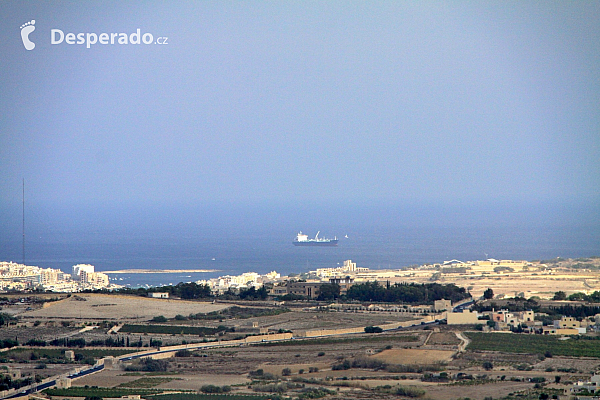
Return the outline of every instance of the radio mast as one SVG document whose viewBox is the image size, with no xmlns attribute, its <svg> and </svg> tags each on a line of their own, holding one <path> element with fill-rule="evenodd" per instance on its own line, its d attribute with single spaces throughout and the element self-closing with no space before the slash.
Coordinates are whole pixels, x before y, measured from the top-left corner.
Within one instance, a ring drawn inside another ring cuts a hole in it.
<svg viewBox="0 0 600 400">
<path fill-rule="evenodd" d="M 25 196 L 24 179 L 23 177 L 22 194 L 22 235 L 23 233 L 22 240 L 22 259 L 23 257 L 22 263 L 25 264 Z"/>
</svg>

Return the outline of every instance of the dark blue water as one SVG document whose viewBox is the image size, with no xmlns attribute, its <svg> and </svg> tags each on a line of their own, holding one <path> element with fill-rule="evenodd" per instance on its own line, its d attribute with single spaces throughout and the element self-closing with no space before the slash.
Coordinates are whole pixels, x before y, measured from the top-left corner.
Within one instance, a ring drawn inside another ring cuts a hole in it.
<svg viewBox="0 0 600 400">
<path fill-rule="evenodd" d="M 334 267 L 351 258 L 359 266 L 373 269 L 402 268 L 411 265 L 457 259 L 464 261 L 489 258 L 534 260 L 561 257 L 584 257 L 600 255 L 600 226 L 596 210 L 540 207 L 442 208 L 415 207 L 405 208 L 349 207 L 343 210 L 339 209 L 249 208 L 226 209 L 215 207 L 203 209 L 130 211 L 114 211 L 76 212 L 51 210 L 37 215 L 47 220 L 31 223 L 26 235 L 26 264 L 48 268 L 58 268 L 70 273 L 73 264 L 90 263 L 99 271 L 130 269 L 213 269 L 219 271 L 208 273 L 137 274 L 110 275 L 119 283 L 133 286 L 173 284 L 251 271 L 265 273 L 275 270 L 283 275 L 304 272 L 317 268 Z M 22 262 L 20 225 L 13 233 L 6 231 L 0 236 L 0 260 Z M 340 241 L 337 247 L 294 247 L 291 242 L 299 229 L 312 236 L 321 229 L 321 236 L 337 236 Z"/>
</svg>

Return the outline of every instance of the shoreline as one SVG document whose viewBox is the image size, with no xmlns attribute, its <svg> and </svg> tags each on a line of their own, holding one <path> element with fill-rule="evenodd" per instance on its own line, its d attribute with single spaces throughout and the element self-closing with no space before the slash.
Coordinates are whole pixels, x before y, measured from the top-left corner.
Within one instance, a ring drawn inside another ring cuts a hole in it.
<svg viewBox="0 0 600 400">
<path fill-rule="evenodd" d="M 156 274 L 179 273 L 206 273 L 221 272 L 221 270 L 213 269 L 205 269 L 177 270 L 170 270 L 160 269 L 156 270 L 150 269 L 124 269 L 126 270 L 104 271 L 98 271 L 107 274 Z"/>
</svg>

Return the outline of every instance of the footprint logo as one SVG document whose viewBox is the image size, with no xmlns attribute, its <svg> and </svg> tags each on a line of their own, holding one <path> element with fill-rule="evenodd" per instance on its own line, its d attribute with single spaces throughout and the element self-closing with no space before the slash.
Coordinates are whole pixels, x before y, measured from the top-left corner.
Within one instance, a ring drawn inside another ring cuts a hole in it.
<svg viewBox="0 0 600 400">
<path fill-rule="evenodd" d="M 20 27 L 21 31 L 21 36 L 23 43 L 24 46 L 26 50 L 33 50 L 35 47 L 35 43 L 32 42 L 29 38 L 29 34 L 33 32 L 35 29 L 35 20 L 31 20 L 31 21 L 24 24 Z"/>
</svg>

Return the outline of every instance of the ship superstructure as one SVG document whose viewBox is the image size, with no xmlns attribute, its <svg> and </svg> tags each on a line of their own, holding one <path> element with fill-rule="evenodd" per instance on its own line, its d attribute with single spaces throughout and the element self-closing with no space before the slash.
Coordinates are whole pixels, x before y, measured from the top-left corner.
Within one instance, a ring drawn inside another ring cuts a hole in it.
<svg viewBox="0 0 600 400">
<path fill-rule="evenodd" d="M 294 246 L 337 246 L 338 242 L 337 236 L 333 239 L 323 238 L 319 238 L 320 231 L 318 231 L 314 238 L 309 239 L 308 235 L 304 234 L 300 231 L 297 235 L 293 242 Z"/>
</svg>

